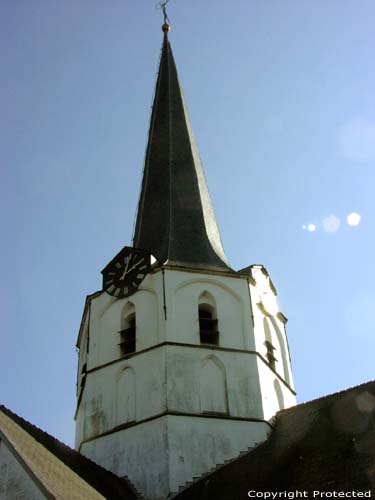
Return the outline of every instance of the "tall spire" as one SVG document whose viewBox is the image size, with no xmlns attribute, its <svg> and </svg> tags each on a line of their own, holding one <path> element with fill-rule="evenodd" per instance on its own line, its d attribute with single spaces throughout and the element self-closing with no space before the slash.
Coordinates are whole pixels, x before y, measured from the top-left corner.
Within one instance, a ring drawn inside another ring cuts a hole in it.
<svg viewBox="0 0 375 500">
<path fill-rule="evenodd" d="M 163 26 L 164 38 L 150 125 L 141 193 L 139 203 L 133 243 L 135 247 L 146 249 L 153 253 L 158 260 L 164 263 L 194 267 L 229 269 L 222 245 L 201 162 L 199 156 L 182 91 L 179 83 L 174 59 L 168 37 L 169 25 L 165 22 Z"/>
</svg>

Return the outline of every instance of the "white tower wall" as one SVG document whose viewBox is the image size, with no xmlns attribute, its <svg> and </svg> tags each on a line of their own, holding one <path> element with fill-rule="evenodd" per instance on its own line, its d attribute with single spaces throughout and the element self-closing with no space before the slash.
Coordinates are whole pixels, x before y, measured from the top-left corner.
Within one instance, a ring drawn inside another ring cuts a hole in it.
<svg viewBox="0 0 375 500">
<path fill-rule="evenodd" d="M 187 482 L 254 445 L 266 439 L 271 428 L 269 421 L 279 409 L 295 404 L 285 329 L 285 317 L 277 310 L 276 293 L 266 271 L 260 266 L 252 266 L 247 273 L 204 272 L 164 266 L 156 269 L 147 276 L 136 293 L 126 299 L 116 299 L 103 292 L 92 295 L 87 301 L 78 341 L 80 352 L 77 383 L 76 446 L 85 455 L 119 475 L 126 475 L 148 499 L 161 499 Z M 215 311 L 220 339 L 217 346 L 200 343 L 198 308 L 199 302 L 209 304 Z M 136 316 L 136 352 L 121 357 L 119 331 L 123 328 L 124 317 L 130 310 Z M 270 344 L 276 361 L 269 362 Z"/>
</svg>

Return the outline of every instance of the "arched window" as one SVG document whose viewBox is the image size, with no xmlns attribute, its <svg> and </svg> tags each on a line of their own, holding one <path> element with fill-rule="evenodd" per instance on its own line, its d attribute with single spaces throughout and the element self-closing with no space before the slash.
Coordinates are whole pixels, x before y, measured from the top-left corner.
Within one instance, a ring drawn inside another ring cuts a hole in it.
<svg viewBox="0 0 375 500">
<path fill-rule="evenodd" d="M 135 308 L 133 304 L 129 302 L 126 305 L 123 311 L 122 316 L 120 335 L 120 342 L 119 344 L 122 356 L 136 351 L 136 317 Z"/>
<path fill-rule="evenodd" d="M 265 336 L 266 339 L 264 343 L 266 347 L 267 351 L 267 359 L 271 368 L 276 371 L 276 364 L 277 360 L 274 354 L 275 348 L 272 342 L 272 337 L 270 327 L 268 323 L 267 318 L 263 318 L 263 321 Z"/>
<path fill-rule="evenodd" d="M 199 298 L 198 312 L 200 340 L 201 344 L 219 345 L 219 334 L 217 326 L 218 322 L 216 315 L 216 311 L 215 304 L 214 300 L 212 296 L 205 291 Z"/>
<path fill-rule="evenodd" d="M 265 343 L 267 350 L 267 359 L 271 368 L 274 370 L 276 370 L 276 362 L 277 360 L 274 355 L 275 348 L 270 341 L 265 341 Z"/>
<path fill-rule="evenodd" d="M 263 318 L 263 322 L 264 332 L 266 339 L 264 343 L 266 347 L 267 351 L 267 360 L 272 370 L 276 370 L 276 363 L 277 359 L 275 357 L 275 348 L 272 342 L 272 338 L 270 326 L 268 323 L 267 318 Z"/>
</svg>

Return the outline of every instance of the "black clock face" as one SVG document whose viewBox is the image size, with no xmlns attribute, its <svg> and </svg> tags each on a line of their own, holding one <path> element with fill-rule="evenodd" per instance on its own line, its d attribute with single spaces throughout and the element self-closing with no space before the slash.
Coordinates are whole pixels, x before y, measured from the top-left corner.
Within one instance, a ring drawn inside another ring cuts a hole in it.
<svg viewBox="0 0 375 500">
<path fill-rule="evenodd" d="M 116 297 L 121 298 L 131 295 L 137 290 L 150 268 L 150 254 L 142 251 L 127 248 L 117 256 L 103 272 L 103 288 L 110 294 Z"/>
</svg>

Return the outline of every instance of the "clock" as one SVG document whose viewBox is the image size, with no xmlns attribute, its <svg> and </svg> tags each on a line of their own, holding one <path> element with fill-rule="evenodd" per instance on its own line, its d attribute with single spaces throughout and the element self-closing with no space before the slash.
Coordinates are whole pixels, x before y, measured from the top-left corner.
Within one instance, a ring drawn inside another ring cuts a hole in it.
<svg viewBox="0 0 375 500">
<path fill-rule="evenodd" d="M 118 298 L 122 298 L 131 295 L 136 291 L 150 269 L 151 261 L 151 254 L 147 251 L 130 247 L 124 247 L 108 265 L 102 270 L 103 278 L 103 287 L 109 294 Z"/>
</svg>

